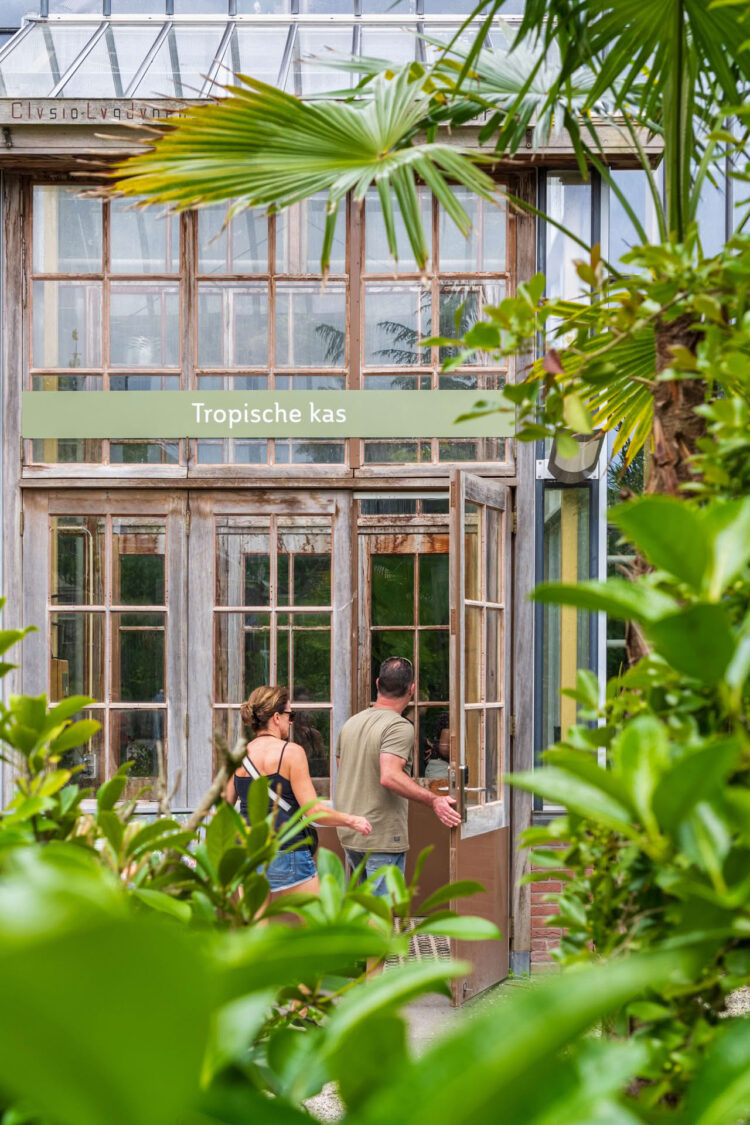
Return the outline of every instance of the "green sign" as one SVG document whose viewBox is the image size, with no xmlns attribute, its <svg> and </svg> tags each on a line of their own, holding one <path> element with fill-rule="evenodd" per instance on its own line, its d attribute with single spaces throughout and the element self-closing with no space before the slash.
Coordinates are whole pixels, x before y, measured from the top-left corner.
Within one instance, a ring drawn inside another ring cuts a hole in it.
<svg viewBox="0 0 750 1125">
<path fill-rule="evenodd" d="M 509 437 L 513 431 L 513 412 L 500 391 L 295 391 L 230 391 L 24 392 L 22 403 L 22 434 L 29 438 L 88 438 L 155 439 L 189 437 L 416 438 Z M 455 419 L 474 410 L 503 405 L 504 412 L 459 422 Z"/>
</svg>

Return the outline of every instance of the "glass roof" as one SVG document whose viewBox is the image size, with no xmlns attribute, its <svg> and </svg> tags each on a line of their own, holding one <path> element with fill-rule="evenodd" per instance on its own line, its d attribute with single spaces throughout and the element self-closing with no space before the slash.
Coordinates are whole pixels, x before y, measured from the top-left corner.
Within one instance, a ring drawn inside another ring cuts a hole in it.
<svg viewBox="0 0 750 1125">
<path fill-rule="evenodd" d="M 48 0 L 50 11 L 67 6 L 80 14 L 44 18 L 34 17 L 0 49 L 0 98 L 88 98 L 195 99 L 222 92 L 216 84 L 230 82 L 232 73 L 244 73 L 302 96 L 351 85 L 355 75 L 326 65 L 326 60 L 357 55 L 403 64 L 415 59 L 433 60 L 436 48 L 419 37 L 448 41 L 462 23 L 461 7 L 470 12 L 474 0 L 353 0 L 366 15 L 353 15 L 351 0 L 169 0 L 176 13 L 199 10 L 200 15 L 159 18 L 155 12 L 166 0 L 104 0 L 113 12 L 136 8 L 142 16 L 91 18 L 92 0 Z M 230 2 L 238 14 L 220 19 L 216 10 Z M 303 10 L 285 14 L 281 6 L 292 1 Z M 500 49 L 506 44 L 499 28 L 492 44 Z M 511 0 L 505 11 L 522 8 L 518 0 Z M 413 12 L 417 2 L 424 11 Z"/>
</svg>

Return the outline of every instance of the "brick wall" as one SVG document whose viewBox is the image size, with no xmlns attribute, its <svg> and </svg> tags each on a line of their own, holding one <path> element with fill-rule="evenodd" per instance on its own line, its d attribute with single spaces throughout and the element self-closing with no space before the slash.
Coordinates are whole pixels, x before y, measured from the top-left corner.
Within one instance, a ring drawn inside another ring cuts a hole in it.
<svg viewBox="0 0 750 1125">
<path fill-rule="evenodd" d="M 563 931 L 559 928 L 545 925 L 546 919 L 558 912 L 555 903 L 544 901 L 546 894 L 562 891 L 562 883 L 555 879 L 555 870 L 548 870 L 549 878 L 531 884 L 531 972 L 543 971 L 554 966 L 550 953 L 558 944 Z"/>
</svg>

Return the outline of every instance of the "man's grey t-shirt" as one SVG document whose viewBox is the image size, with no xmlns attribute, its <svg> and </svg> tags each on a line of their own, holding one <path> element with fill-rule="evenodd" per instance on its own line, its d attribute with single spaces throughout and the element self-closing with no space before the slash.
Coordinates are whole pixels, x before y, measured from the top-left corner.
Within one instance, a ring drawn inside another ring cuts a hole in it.
<svg viewBox="0 0 750 1125">
<path fill-rule="evenodd" d="M 388 852 L 401 852 L 408 849 L 408 800 L 383 786 L 380 780 L 380 753 L 389 753 L 405 759 L 408 768 L 411 764 L 414 742 L 414 728 L 410 722 L 392 710 L 374 708 L 354 714 L 343 726 L 337 742 L 336 755 L 339 760 L 335 805 L 337 810 L 365 817 L 371 822 L 374 831 L 367 837 L 346 827 L 336 829 L 342 845 L 359 851 Z"/>
</svg>

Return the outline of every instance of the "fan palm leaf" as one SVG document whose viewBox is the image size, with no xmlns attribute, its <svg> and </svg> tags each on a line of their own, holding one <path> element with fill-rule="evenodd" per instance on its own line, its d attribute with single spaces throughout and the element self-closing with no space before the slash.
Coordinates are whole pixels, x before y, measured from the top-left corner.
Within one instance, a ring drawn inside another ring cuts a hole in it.
<svg viewBox="0 0 750 1125">
<path fill-rule="evenodd" d="M 395 195 L 416 262 L 424 269 L 429 254 L 416 191 L 417 178 L 425 182 L 466 236 L 471 222 L 448 185 L 451 181 L 488 200 L 497 200 L 499 188 L 480 166 L 481 155 L 448 143 L 415 141 L 429 108 L 429 96 L 410 80 L 406 69 L 389 82 L 383 75 L 373 81 L 370 96 L 352 101 L 307 103 L 252 78 L 240 76 L 243 85 L 231 87 L 227 99 L 189 109 L 171 124 L 150 149 L 125 161 L 113 173 L 118 193 L 164 203 L 180 209 L 231 199 L 230 216 L 247 207 L 284 208 L 322 191 L 329 193 L 322 267 L 327 269 L 338 206 L 349 191 L 358 202 L 374 184 L 381 198 L 389 252 L 398 257 L 393 209 Z"/>
</svg>

